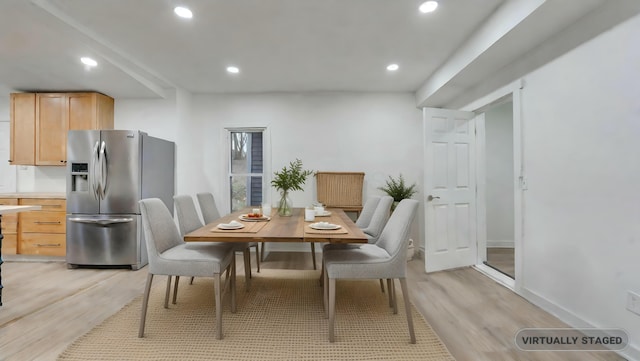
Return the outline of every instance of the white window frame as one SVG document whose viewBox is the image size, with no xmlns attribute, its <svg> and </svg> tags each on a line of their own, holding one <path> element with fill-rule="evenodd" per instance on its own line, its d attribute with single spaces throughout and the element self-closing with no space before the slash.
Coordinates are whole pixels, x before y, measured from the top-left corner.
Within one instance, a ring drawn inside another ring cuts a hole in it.
<svg viewBox="0 0 640 361">
<path fill-rule="evenodd" d="M 230 212 L 232 208 L 231 187 L 230 180 L 232 175 L 237 176 L 262 176 L 262 203 L 270 203 L 271 197 L 270 188 L 271 174 L 270 133 L 267 127 L 225 127 L 225 137 L 224 146 L 225 162 L 224 160 L 225 169 L 223 173 L 225 178 L 223 183 L 225 186 L 224 191 L 226 202 L 226 209 Z M 262 132 L 263 140 L 263 168 L 262 173 L 231 173 L 231 132 Z"/>
</svg>

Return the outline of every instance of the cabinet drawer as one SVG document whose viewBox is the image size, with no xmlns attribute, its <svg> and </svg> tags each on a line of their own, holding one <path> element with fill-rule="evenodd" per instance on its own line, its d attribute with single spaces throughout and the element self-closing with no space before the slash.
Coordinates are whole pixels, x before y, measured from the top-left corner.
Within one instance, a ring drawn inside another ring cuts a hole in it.
<svg viewBox="0 0 640 361">
<path fill-rule="evenodd" d="M 19 253 L 22 254 L 38 255 L 57 256 L 65 256 L 66 252 L 66 238 L 65 234 L 28 233 L 22 233 L 21 237 Z"/>
<path fill-rule="evenodd" d="M 16 254 L 17 252 L 17 234 L 4 234 L 3 232 L 2 249 L 2 253 L 3 255 L 8 254 Z"/>
<path fill-rule="evenodd" d="M 40 211 L 38 212 L 26 212 L 20 215 L 20 230 L 22 234 L 27 233 L 47 233 L 64 234 L 66 231 L 66 223 L 65 214 L 60 212 L 48 212 Z"/>
<path fill-rule="evenodd" d="M 12 213 L 10 214 L 6 214 L 2 215 L 2 220 L 1 218 L 2 226 L 2 233 L 5 234 L 13 234 L 17 233 L 17 228 L 18 214 L 16 213 Z"/>
<path fill-rule="evenodd" d="M 21 198 L 20 201 L 20 205 L 39 205 L 43 208 L 38 211 L 31 211 L 34 212 L 43 212 L 47 211 L 52 212 L 59 212 L 66 213 L 66 203 L 64 199 L 54 199 L 32 198 Z M 23 214 L 28 214 L 27 212 Z"/>
<path fill-rule="evenodd" d="M 8 214 L 4 214 L 1 219 L 2 225 L 2 234 L 13 234 L 17 233 L 17 229 L 18 213 L 10 213 Z M 18 205 L 18 199 L 14 198 L 0 198 L 0 205 Z"/>
</svg>

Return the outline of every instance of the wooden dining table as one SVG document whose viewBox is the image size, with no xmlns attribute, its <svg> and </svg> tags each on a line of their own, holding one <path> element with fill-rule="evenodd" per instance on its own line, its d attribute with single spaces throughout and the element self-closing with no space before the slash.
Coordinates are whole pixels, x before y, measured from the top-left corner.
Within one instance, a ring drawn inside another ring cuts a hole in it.
<svg viewBox="0 0 640 361">
<path fill-rule="evenodd" d="M 249 221 L 241 219 L 241 215 L 249 213 L 252 209 L 248 208 L 227 215 L 185 235 L 183 239 L 187 242 L 207 241 L 224 242 L 317 242 L 340 243 L 367 243 L 368 239 L 362 230 L 347 216 L 343 210 L 335 208 L 327 208 L 329 215 L 320 217 L 316 216 L 314 221 L 304 221 L 304 208 L 294 208 L 291 216 L 281 216 L 277 214 L 277 210 L 273 209 L 269 219 L 261 221 Z M 326 222 L 341 226 L 335 230 L 317 230 L 310 227 L 310 225 L 317 222 Z M 217 228 L 219 224 L 227 224 L 232 221 L 236 221 L 242 224 L 243 228 L 232 230 L 225 230 Z"/>
</svg>

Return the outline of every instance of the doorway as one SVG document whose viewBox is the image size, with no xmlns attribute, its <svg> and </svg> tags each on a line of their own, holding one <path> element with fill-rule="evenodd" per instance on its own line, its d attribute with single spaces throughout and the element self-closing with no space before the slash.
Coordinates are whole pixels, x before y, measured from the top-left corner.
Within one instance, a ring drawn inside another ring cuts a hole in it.
<svg viewBox="0 0 640 361">
<path fill-rule="evenodd" d="M 495 91 L 459 109 L 423 108 L 424 155 L 425 233 L 425 271 L 430 272 L 465 266 L 471 266 L 495 280 L 516 291 L 521 289 L 520 277 L 522 273 L 523 203 L 523 194 L 527 185 L 523 163 L 523 135 L 521 113 L 522 80 L 518 80 Z M 502 166 L 500 181 L 494 179 L 494 173 L 489 174 L 489 186 L 487 190 L 487 142 L 491 142 L 489 152 L 498 153 L 500 157 L 491 156 L 491 160 Z M 441 194 L 440 190 L 448 190 L 445 180 L 454 182 L 455 194 Z M 485 118 L 488 111 L 490 119 L 489 140 L 485 135 Z M 459 194 L 470 196 L 463 199 L 452 199 Z M 451 159 L 459 161 L 451 163 L 456 167 L 445 167 Z M 487 249 L 492 257 L 487 265 Z M 497 261 L 493 257 L 495 253 L 502 253 Z M 488 233 L 491 241 L 487 247 Z M 487 221 L 487 207 L 490 213 Z M 447 168 L 446 172 L 437 170 Z"/>
<path fill-rule="evenodd" d="M 491 106 L 484 112 L 485 116 L 485 182 L 486 242 L 486 258 L 482 263 L 515 280 L 515 251 L 514 198 L 515 186 L 514 173 L 513 116 L 513 100 L 509 97 Z"/>
<path fill-rule="evenodd" d="M 7 162 L 5 160 L 11 159 L 10 152 L 10 122 L 6 121 L 0 121 L 0 159 L 3 160 L 0 164 L 0 193 L 11 193 L 16 191 L 16 166 L 11 165 Z"/>
<path fill-rule="evenodd" d="M 470 104 L 466 108 L 484 116 L 477 126 L 478 162 L 478 234 L 478 255 L 476 269 L 509 288 L 519 292 L 521 285 L 523 250 L 522 244 L 524 224 L 523 200 L 527 185 L 523 156 L 523 132 L 521 112 L 523 81 L 518 80 Z"/>
</svg>

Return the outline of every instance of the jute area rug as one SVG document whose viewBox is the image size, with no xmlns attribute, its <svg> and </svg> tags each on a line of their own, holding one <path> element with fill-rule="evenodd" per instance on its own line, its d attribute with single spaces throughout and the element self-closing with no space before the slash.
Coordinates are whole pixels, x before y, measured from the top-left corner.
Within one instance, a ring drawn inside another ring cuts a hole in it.
<svg viewBox="0 0 640 361">
<path fill-rule="evenodd" d="M 231 314 L 228 295 L 224 300 L 223 319 L 223 340 L 216 340 L 214 331 L 215 315 L 213 300 L 213 279 L 197 277 L 191 286 L 186 279 L 181 279 L 177 304 L 165 309 L 163 305 L 166 277 L 156 275 L 150 298 L 144 339 L 137 337 L 142 297 L 136 299 L 98 326 L 74 342 L 59 356 L 59 360 L 308 360 L 455 360 L 435 333 L 412 305 L 412 310 L 417 340 L 416 344 L 410 344 L 403 303 L 398 286 L 398 314 L 394 315 L 388 304 L 387 294 L 381 291 L 377 280 L 337 282 L 336 315 L 336 343 L 329 343 L 327 334 L 328 320 L 324 315 L 322 300 L 322 289 L 318 282 L 318 271 L 264 269 L 253 276 L 250 292 L 245 292 L 243 276 L 237 278 L 238 313 Z"/>
</svg>

